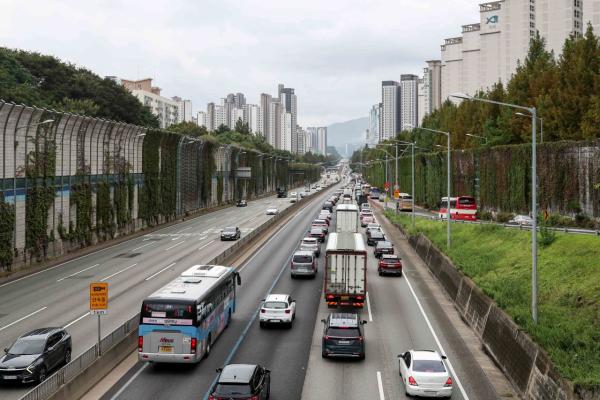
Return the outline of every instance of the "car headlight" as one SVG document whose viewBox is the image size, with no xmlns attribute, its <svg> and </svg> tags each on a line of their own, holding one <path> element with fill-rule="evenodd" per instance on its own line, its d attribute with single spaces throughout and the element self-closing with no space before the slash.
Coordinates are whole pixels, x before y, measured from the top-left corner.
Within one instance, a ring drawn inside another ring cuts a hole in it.
<svg viewBox="0 0 600 400">
<path fill-rule="evenodd" d="M 33 363 L 29 365 L 26 369 L 30 374 L 34 374 L 35 369 L 37 364 L 35 363 L 37 362 L 33 362 Z"/>
</svg>

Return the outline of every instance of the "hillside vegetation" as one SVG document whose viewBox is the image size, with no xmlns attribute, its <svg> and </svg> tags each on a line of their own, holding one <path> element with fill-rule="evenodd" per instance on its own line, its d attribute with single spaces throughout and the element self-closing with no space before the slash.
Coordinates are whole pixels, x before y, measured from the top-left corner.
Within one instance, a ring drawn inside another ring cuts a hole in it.
<svg viewBox="0 0 600 400">
<path fill-rule="evenodd" d="M 600 387 L 600 241 L 599 237 L 570 234 L 557 234 L 553 244 L 540 247 L 538 261 L 539 281 L 539 325 L 534 325 L 531 318 L 531 232 L 488 225 L 452 224 L 452 249 L 446 249 L 446 224 L 438 221 L 416 218 L 416 228 L 412 229 L 410 216 L 387 213 L 387 218 L 400 224 L 411 234 L 422 233 L 432 240 L 435 245 L 450 257 L 455 265 L 468 276 L 544 348 L 563 376 L 577 384 Z"/>
</svg>

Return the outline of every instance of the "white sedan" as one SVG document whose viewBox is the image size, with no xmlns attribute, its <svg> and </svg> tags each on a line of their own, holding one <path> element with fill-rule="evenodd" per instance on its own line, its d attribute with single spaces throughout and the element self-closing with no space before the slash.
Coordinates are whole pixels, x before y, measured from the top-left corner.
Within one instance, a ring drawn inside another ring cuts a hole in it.
<svg viewBox="0 0 600 400">
<path fill-rule="evenodd" d="M 531 226 L 533 222 L 533 219 L 527 215 L 517 215 L 507 223 L 511 224 L 515 224 L 525 226 Z"/>
<path fill-rule="evenodd" d="M 296 302 L 292 299 L 290 295 L 284 294 L 270 294 L 267 298 L 263 300 L 259 315 L 260 327 L 264 327 L 268 324 L 284 324 L 291 328 L 296 314 Z"/>
<path fill-rule="evenodd" d="M 279 212 L 278 208 L 274 207 L 271 207 L 266 210 L 266 215 L 277 215 Z"/>
<path fill-rule="evenodd" d="M 446 368 L 444 361 L 446 357 L 440 355 L 437 351 L 419 350 L 410 350 L 398 356 L 399 362 L 399 372 L 407 395 L 429 397 L 451 397 L 452 393 L 453 380 Z"/>
</svg>

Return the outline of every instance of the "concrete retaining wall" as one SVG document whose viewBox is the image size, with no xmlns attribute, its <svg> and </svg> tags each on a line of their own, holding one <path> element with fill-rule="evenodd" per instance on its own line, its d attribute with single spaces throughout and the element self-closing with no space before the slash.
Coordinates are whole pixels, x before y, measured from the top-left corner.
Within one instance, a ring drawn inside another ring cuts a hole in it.
<svg viewBox="0 0 600 400">
<path fill-rule="evenodd" d="M 462 318 L 475 332 L 481 340 L 485 350 L 499 366 L 521 396 L 526 399 L 537 400 L 585 400 L 600 399 L 600 392 L 579 388 L 575 391 L 569 381 L 561 378 L 558 372 L 543 349 L 515 324 L 509 316 L 502 310 L 467 277 L 452 264 L 451 260 L 442 253 L 425 235 L 409 236 L 408 241 L 428 267 L 433 275 L 437 278 L 453 301 Z M 405 233 L 399 225 L 393 224 L 399 229 Z"/>
</svg>

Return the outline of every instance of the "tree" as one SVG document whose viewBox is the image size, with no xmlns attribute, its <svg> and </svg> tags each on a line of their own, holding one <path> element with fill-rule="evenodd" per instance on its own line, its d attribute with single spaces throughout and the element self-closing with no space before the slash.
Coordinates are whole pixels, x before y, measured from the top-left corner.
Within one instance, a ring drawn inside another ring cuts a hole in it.
<svg viewBox="0 0 600 400">
<path fill-rule="evenodd" d="M 250 133 L 250 131 L 248 123 L 244 123 L 241 119 L 238 119 L 235 125 L 234 131 L 235 129 L 235 131 L 245 135 L 249 135 Z"/>
<path fill-rule="evenodd" d="M 186 135 L 198 137 L 208 134 L 207 128 L 203 126 L 199 126 L 192 122 L 182 122 L 177 124 L 172 125 L 167 129 L 170 131 L 181 134 Z"/>
<path fill-rule="evenodd" d="M 216 134 L 221 134 L 232 131 L 231 130 L 227 125 L 223 124 L 222 124 L 218 126 L 218 127 L 215 131 Z"/>
</svg>

